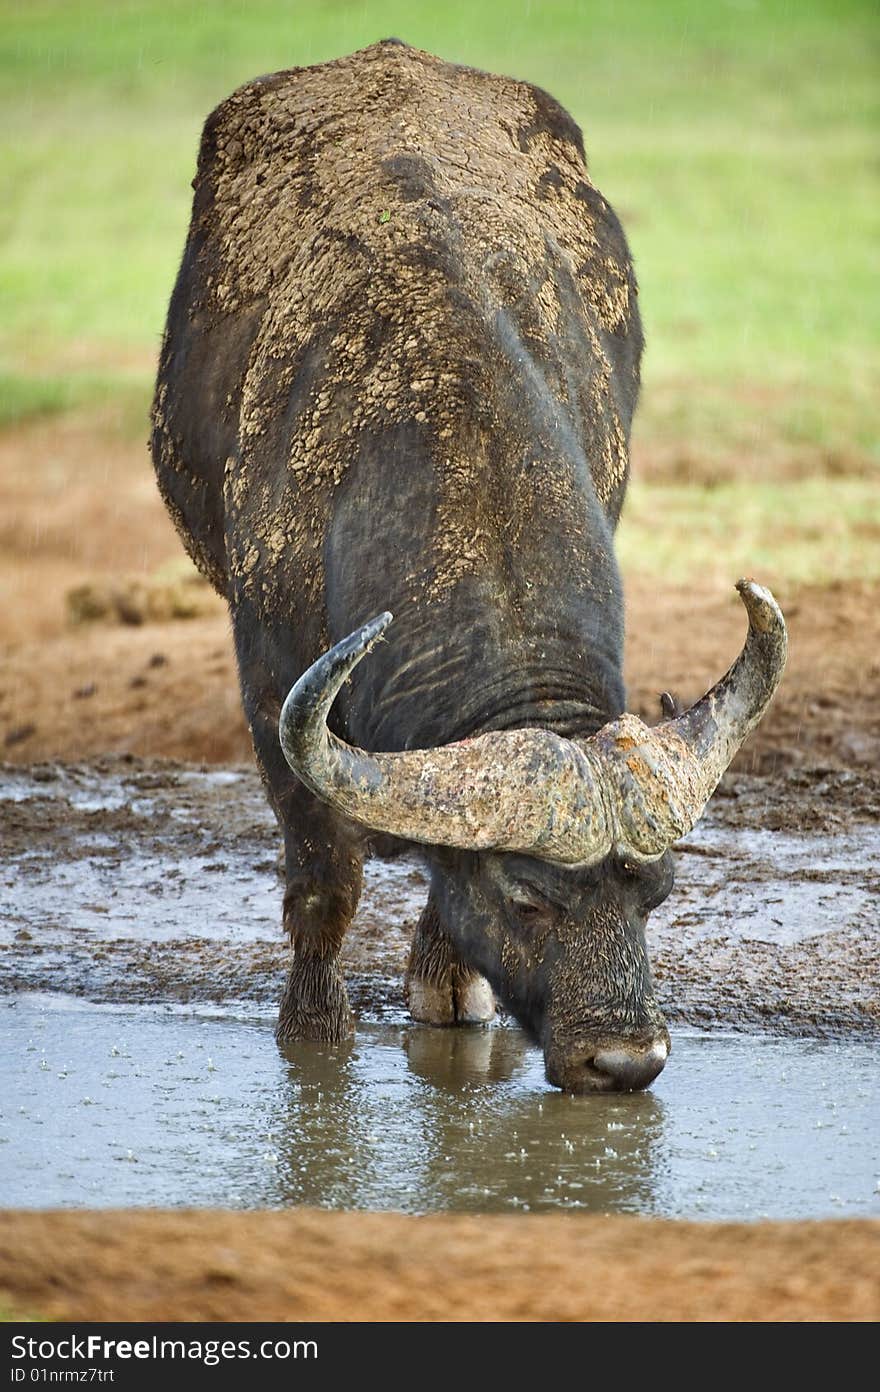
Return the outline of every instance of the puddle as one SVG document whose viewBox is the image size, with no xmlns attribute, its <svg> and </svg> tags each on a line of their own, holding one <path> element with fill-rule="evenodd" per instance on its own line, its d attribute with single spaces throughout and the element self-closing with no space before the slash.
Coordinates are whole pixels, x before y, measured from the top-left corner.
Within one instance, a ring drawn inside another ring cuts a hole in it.
<svg viewBox="0 0 880 1392">
<path fill-rule="evenodd" d="M 363 1026 L 350 1048 L 295 1047 L 282 1056 L 273 1042 L 270 1019 L 180 1010 L 95 1006 L 65 998 L 30 995 L 0 1005 L 3 1048 L 0 1063 L 0 1205 L 22 1207 L 164 1205 L 280 1208 L 296 1204 L 409 1212 L 563 1210 L 731 1220 L 880 1215 L 876 1062 L 869 1044 L 680 1033 L 670 1062 L 650 1093 L 573 1099 L 547 1087 L 539 1055 L 514 1028 L 462 1032 L 383 1026 Z"/>
</svg>

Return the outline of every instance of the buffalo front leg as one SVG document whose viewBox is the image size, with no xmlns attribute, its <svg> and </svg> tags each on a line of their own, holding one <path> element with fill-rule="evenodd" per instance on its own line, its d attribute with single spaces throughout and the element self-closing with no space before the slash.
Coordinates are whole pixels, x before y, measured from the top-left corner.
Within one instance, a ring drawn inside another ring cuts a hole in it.
<svg viewBox="0 0 880 1392">
<path fill-rule="evenodd" d="M 432 896 L 430 894 L 415 931 L 406 977 L 406 992 L 410 1012 L 414 1020 L 435 1025 L 468 1024 L 486 1024 L 494 1018 L 495 1004 L 492 989 L 485 979 L 462 961 L 442 925 Z"/>
<path fill-rule="evenodd" d="M 339 1042 L 353 1033 L 353 1019 L 338 958 L 346 930 L 356 910 L 361 890 L 363 853 L 348 824 L 314 796 L 294 776 L 284 760 L 277 734 L 278 699 L 254 699 L 254 685 L 244 683 L 246 712 L 260 769 L 284 837 L 286 887 L 283 906 L 283 924 L 294 951 L 280 1006 L 276 1034 L 278 1041 L 308 1040 Z"/>
<path fill-rule="evenodd" d="M 285 827 L 286 886 L 282 919 L 294 952 L 280 1005 L 276 1036 L 279 1042 L 306 1039 L 339 1043 L 353 1033 L 354 1024 L 338 959 L 345 932 L 356 910 L 362 881 L 362 858 L 337 827 L 332 813 L 303 790 L 299 802 L 310 802 L 305 835 Z"/>
</svg>

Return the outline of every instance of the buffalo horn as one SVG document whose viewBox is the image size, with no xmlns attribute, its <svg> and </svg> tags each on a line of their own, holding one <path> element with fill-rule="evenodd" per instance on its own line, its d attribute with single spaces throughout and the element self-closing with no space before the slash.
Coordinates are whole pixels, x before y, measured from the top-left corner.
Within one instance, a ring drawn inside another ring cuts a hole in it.
<svg viewBox="0 0 880 1392">
<path fill-rule="evenodd" d="M 392 621 L 388 612 L 368 622 L 318 659 L 291 689 L 280 714 L 280 740 L 288 764 L 306 786 L 341 813 L 367 827 L 413 841 L 475 850 L 520 851 L 557 864 L 593 865 L 612 851 L 635 860 L 655 860 L 696 823 L 728 764 L 763 713 L 780 680 L 786 656 L 786 627 L 772 594 L 752 581 L 742 580 L 736 585 L 749 616 L 749 631 L 742 653 L 723 679 L 686 712 L 651 729 L 628 713 L 581 741 L 536 728 L 494 732 L 435 749 L 372 754 L 346 744 L 327 729 L 327 718 L 339 688 Z"/>
</svg>

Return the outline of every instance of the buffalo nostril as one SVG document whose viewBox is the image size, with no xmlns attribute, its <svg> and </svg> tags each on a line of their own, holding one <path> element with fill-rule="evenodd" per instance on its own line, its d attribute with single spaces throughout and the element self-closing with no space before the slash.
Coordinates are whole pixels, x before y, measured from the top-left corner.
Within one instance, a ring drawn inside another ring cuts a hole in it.
<svg viewBox="0 0 880 1392">
<path fill-rule="evenodd" d="M 567 1092 L 578 1094 L 619 1091 L 635 1091 L 647 1087 L 662 1070 L 669 1053 L 669 1043 L 661 1038 L 645 1044 L 627 1041 L 608 1042 L 592 1051 L 550 1049 L 545 1056 L 546 1071 L 549 1082 Z"/>
<path fill-rule="evenodd" d="M 590 1061 L 591 1067 L 608 1078 L 607 1089 L 620 1091 L 637 1090 L 647 1087 L 663 1069 L 669 1052 L 667 1044 L 661 1040 L 657 1040 L 646 1046 L 620 1046 L 602 1049 Z"/>
</svg>

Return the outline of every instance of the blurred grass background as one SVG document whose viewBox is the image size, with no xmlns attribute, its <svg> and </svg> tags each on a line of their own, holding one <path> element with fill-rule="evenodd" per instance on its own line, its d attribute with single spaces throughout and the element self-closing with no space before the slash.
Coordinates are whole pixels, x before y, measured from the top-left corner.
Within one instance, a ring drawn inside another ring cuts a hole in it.
<svg viewBox="0 0 880 1392">
<path fill-rule="evenodd" d="M 187 227 L 198 138 L 203 117 L 234 87 L 258 73 L 325 60 L 392 34 L 454 60 L 524 77 L 552 91 L 583 126 L 592 176 L 621 216 L 635 257 L 647 336 L 643 398 L 634 445 L 636 480 L 620 538 L 623 566 L 677 576 L 726 565 L 733 534 L 724 519 L 737 516 L 737 542 L 770 552 L 785 545 L 791 578 L 880 577 L 877 400 L 880 304 L 876 284 L 878 237 L 878 9 L 871 0 L 519 0 L 450 0 L 415 5 L 386 0 L 210 0 L 33 0 L 28 4 L 0 0 L 0 300 L 0 426 L 8 429 L 45 414 L 97 409 L 121 437 L 143 437 L 158 342 Z M 840 535 L 823 547 L 812 546 L 829 515 Z"/>
</svg>

